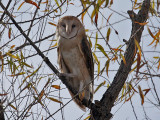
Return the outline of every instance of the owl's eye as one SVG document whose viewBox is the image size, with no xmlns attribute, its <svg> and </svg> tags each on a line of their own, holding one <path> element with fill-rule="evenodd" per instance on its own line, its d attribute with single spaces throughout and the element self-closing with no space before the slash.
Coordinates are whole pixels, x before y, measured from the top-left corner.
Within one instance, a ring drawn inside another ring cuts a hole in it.
<svg viewBox="0 0 160 120">
<path fill-rule="evenodd" d="M 73 24 L 72 27 L 73 28 L 75 28 L 77 26 Z"/>
<path fill-rule="evenodd" d="M 65 24 L 61 25 L 65 28 L 66 28 L 66 25 Z"/>
</svg>

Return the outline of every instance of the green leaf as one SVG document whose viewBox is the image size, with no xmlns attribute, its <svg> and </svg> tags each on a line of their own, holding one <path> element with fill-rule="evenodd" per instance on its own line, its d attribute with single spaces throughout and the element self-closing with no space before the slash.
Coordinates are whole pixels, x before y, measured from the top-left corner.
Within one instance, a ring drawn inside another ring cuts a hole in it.
<svg viewBox="0 0 160 120">
<path fill-rule="evenodd" d="M 23 80 L 21 86 L 20 84 L 19 89 L 24 83 L 27 79 L 28 78 L 32 76 L 36 73 L 37 73 L 41 66 L 41 64 L 36 70 L 31 73 L 31 75 L 29 75 Z"/>
<path fill-rule="evenodd" d="M 107 32 L 107 37 L 106 35 L 107 41 L 109 41 L 109 38 L 111 31 L 110 27 Z"/>
<path fill-rule="evenodd" d="M 101 83 L 100 83 L 96 89 L 95 89 L 94 93 L 96 93 L 101 87 L 105 85 L 106 81 L 105 81 Z"/>
<path fill-rule="evenodd" d="M 20 63 L 26 66 L 26 67 L 33 68 L 33 67 L 24 62 L 22 62 Z"/>
<path fill-rule="evenodd" d="M 55 1 L 61 12 L 62 12 L 61 8 L 57 0 L 55 0 Z"/>
<path fill-rule="evenodd" d="M 92 42 L 89 36 L 88 35 L 88 40 L 90 44 L 91 49 L 92 47 Z"/>
<path fill-rule="evenodd" d="M 96 38 L 95 45 L 95 49 L 96 51 L 96 46 L 98 42 L 98 33 L 96 31 Z"/>
<path fill-rule="evenodd" d="M 109 0 L 106 0 L 105 7 L 107 7 L 109 3 Z"/>
<path fill-rule="evenodd" d="M 93 56 L 97 64 L 99 63 L 99 61 L 97 57 L 93 51 Z"/>
<path fill-rule="evenodd" d="M 106 71 L 108 77 L 108 73 L 110 60 L 109 58 L 106 62 Z"/>
<path fill-rule="evenodd" d="M 105 51 L 104 52 L 104 48 L 99 44 L 96 44 L 96 47 L 106 56 L 109 60 L 109 58 Z"/>
</svg>

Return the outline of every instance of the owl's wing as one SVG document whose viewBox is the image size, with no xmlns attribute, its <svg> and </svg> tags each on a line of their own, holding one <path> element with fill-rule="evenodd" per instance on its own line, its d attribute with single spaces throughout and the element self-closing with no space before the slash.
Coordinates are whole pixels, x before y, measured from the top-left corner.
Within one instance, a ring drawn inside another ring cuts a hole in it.
<svg viewBox="0 0 160 120">
<path fill-rule="evenodd" d="M 92 83 L 91 86 L 91 90 L 92 88 L 91 94 L 90 92 L 91 98 L 90 98 L 92 101 L 93 97 L 93 92 L 94 78 L 94 65 L 93 60 L 92 53 L 89 42 L 88 43 L 87 36 L 86 36 L 84 37 L 83 38 L 80 45 L 79 46 L 80 51 L 81 51 L 85 62 L 89 73 L 91 78 Z"/>
<path fill-rule="evenodd" d="M 82 52 L 83 56 L 85 60 L 86 65 L 92 80 L 94 80 L 94 65 L 93 60 L 92 53 L 89 42 L 88 43 L 87 37 L 84 37 L 81 42 L 80 46 L 79 47 Z"/>
</svg>

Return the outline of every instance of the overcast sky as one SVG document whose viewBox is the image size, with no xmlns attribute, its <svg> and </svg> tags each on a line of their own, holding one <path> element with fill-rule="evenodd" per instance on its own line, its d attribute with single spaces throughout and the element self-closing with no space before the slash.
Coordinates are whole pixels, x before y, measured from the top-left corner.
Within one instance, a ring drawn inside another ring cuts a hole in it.
<svg viewBox="0 0 160 120">
<path fill-rule="evenodd" d="M 112 12 L 113 14 L 109 20 L 110 24 L 117 22 L 119 22 L 110 26 L 111 30 L 111 34 L 109 44 L 114 48 L 118 47 L 119 45 L 123 45 L 123 39 L 128 40 L 131 34 L 132 24 L 127 13 L 127 11 L 132 9 L 132 5 L 130 0 L 114 0 L 114 2 L 110 9 L 106 8 L 100 11 L 107 19 Z M 114 115 L 112 120 L 135 120 L 135 116 L 134 116 L 132 107 L 130 102 L 122 102 L 115 105 L 112 110 L 112 114 Z M 79 118 L 84 114 L 85 115 L 81 118 L 82 120 L 87 117 L 89 112 L 84 113 L 72 100 L 64 107 L 63 112 L 65 120 L 75 120 Z M 139 120 L 143 120 L 145 117 L 141 103 L 141 100 L 139 94 L 135 94 L 132 100 L 135 111 Z M 159 120 L 160 116 L 160 111 L 156 108 L 152 104 L 145 102 L 144 107 L 148 116 L 153 120 Z M 74 5 L 69 5 L 67 12 L 62 16 L 70 15 L 77 16 L 82 10 L 81 4 L 77 1 L 73 0 Z M 143 50 L 149 50 L 152 48 L 147 45 L 151 42 L 151 36 L 143 36 L 141 44 Z M 58 68 L 57 61 L 57 50 L 55 49 L 46 54 L 46 55 L 52 62 Z M 96 30 L 96 27 L 92 24 L 90 19 L 87 14 L 84 19 L 84 25 L 86 29 L 92 30 Z M 48 108 L 52 114 L 59 109 L 60 105 L 58 103 L 48 102 Z M 94 100 L 100 100 L 104 92 L 106 91 L 107 87 L 105 86 L 100 89 L 94 96 Z M 42 44 L 39 44 L 39 49 L 44 50 L 46 49 L 51 45 L 54 45 L 54 41 L 52 44 L 50 40 L 56 39 L 52 38 Z M 42 61 L 39 56 L 27 60 L 29 63 L 34 64 L 36 70 L 36 65 L 38 66 Z M 55 27 L 51 26 L 52 25 L 47 25 L 45 31 L 44 37 L 51 34 L 55 32 Z M 60 96 L 66 98 L 70 98 L 69 92 L 65 89 L 60 92 Z M 106 73 L 102 74 L 111 82 L 115 75 L 116 71 L 112 72 L 109 72 L 109 77 L 107 77 Z M 19 38 L 14 41 L 10 44 L 16 44 L 16 46 L 21 45 L 25 39 L 23 38 Z M 101 44 L 107 52 L 110 49 L 106 46 L 105 41 L 101 39 L 99 39 L 97 44 Z M 21 17 L 16 18 L 16 20 L 23 21 L 30 19 L 32 15 L 28 16 L 22 15 Z M 106 25 L 106 21 L 104 18 L 102 21 L 102 16 L 99 16 L 98 26 Z M 111 62 L 109 70 L 117 70 L 119 66 L 118 64 L 114 64 L 114 62 Z M 141 82 L 140 84 L 143 89 L 147 89 L 150 85 L 150 82 Z M 53 116 L 56 120 L 62 120 L 61 110 Z M 42 73 L 51 73 L 51 71 L 44 63 L 43 66 Z M 106 80 L 101 77 L 99 79 L 95 79 L 95 84 L 97 85 Z M 153 79 L 156 84 L 157 92 L 160 88 L 159 79 Z M 34 41 L 36 40 L 35 34 L 33 29 L 29 36 Z M 101 29 L 101 32 L 105 37 L 107 32 L 108 27 L 103 28 L 105 29 Z M 0 44 L 0 46 L 8 41 L 7 32 L 6 34 L 6 38 L 7 39 L 3 38 Z M 148 53 L 144 57 L 151 58 L 158 54 Z M 101 68 L 103 67 L 107 59 L 105 58 L 101 58 Z M 134 74 L 130 74 L 127 80 L 129 81 L 136 76 Z M 40 90 L 44 86 L 45 82 L 41 81 L 38 90 Z M 62 88 L 66 87 L 59 81 L 54 82 L 54 84 L 59 84 Z M 29 8 L 31 6 L 24 4 L 24 8 L 20 9 L 21 12 L 25 9 Z M 36 53 L 32 48 L 31 52 L 26 50 L 26 55 L 32 53 Z M 152 94 L 148 93 L 147 97 L 154 101 Z M 27 24 L 21 26 L 24 30 L 28 28 Z M 63 99 L 64 104 L 71 100 L 69 99 Z M 8 88 L 8 82 L 4 82 L 4 87 Z M 57 17 L 52 22 L 57 23 L 59 18 Z M 98 57 L 103 57 L 103 54 L 96 53 Z M 90 8 L 88 12 L 89 12 L 90 16 L 93 9 L 94 8 Z M 118 35 L 115 34 L 113 28 L 118 31 Z M 145 26 L 144 35 L 148 34 Z M 57 90 L 53 96 L 59 94 Z M 35 10 L 35 7 L 32 7 L 31 12 Z M 44 10 L 43 8 L 40 8 L 40 12 Z M 1 1 L 5 4 L 6 0 Z M 102 37 L 99 33 L 98 36 L 100 38 Z M 95 39 L 92 39 L 93 44 L 95 41 Z M 90 35 L 90 31 L 86 34 Z M 97 66 L 95 66 L 95 70 L 97 70 Z M 124 52 L 126 47 L 123 47 Z M 38 107 L 33 110 L 38 110 Z M 19 2 L 17 8 L 21 2 Z M 30 47 L 26 48 L 30 50 Z M 0 11 L 2 11 L 1 7 Z M 35 30 L 39 28 L 37 27 Z M 13 28 L 15 31 L 17 30 Z M 152 21 L 155 22 L 157 21 Z M 44 114 L 46 113 L 41 113 Z"/>
</svg>

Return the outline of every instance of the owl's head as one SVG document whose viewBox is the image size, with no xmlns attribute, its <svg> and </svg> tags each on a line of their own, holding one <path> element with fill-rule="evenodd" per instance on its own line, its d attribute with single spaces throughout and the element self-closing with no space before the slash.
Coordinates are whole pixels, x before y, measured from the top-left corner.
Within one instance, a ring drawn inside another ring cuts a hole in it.
<svg viewBox="0 0 160 120">
<path fill-rule="evenodd" d="M 57 29 L 58 35 L 59 35 L 64 38 L 68 39 L 72 39 L 73 38 L 78 36 L 76 35 L 85 34 L 84 31 L 85 31 L 83 26 L 79 19 L 77 17 L 73 16 L 64 16 L 66 17 L 62 17 L 58 22 Z"/>
</svg>

